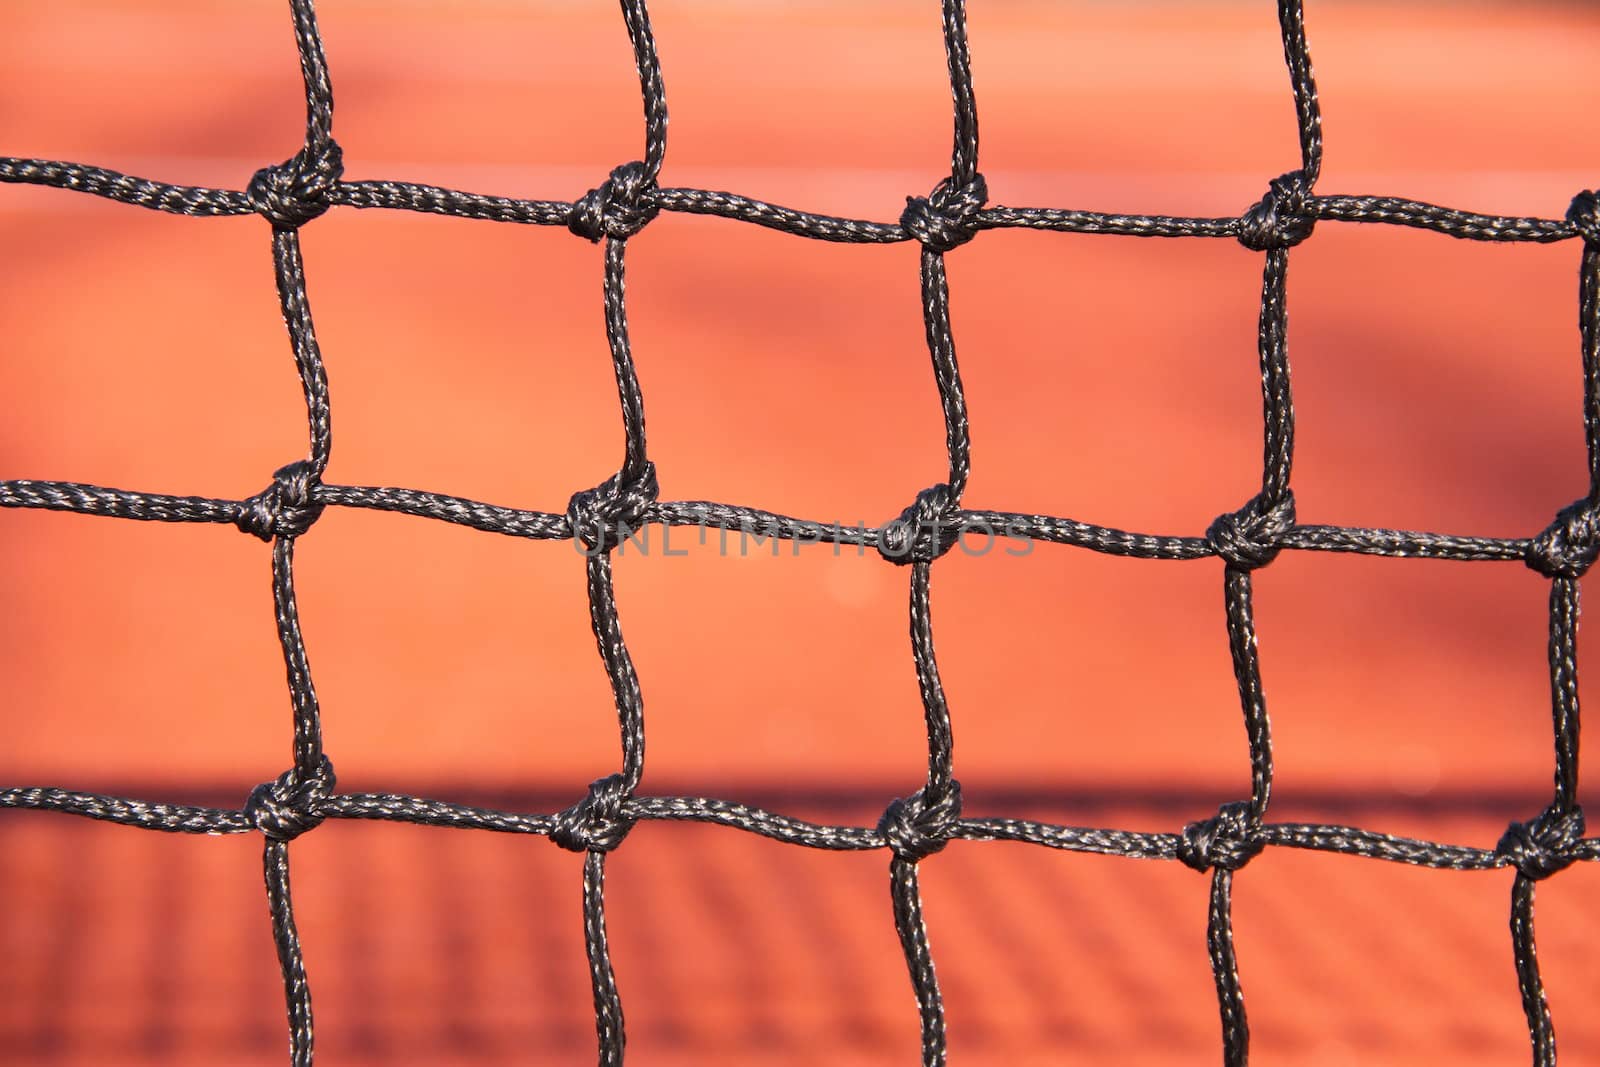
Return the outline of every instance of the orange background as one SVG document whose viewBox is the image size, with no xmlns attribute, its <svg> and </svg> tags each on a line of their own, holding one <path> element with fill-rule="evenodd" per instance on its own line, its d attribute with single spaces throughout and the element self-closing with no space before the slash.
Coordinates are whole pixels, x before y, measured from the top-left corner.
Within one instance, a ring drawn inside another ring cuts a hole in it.
<svg viewBox="0 0 1600 1067">
<path fill-rule="evenodd" d="M 1261 259 L 1234 244 L 990 231 L 949 257 L 954 327 L 975 438 L 969 507 L 1041 512 L 1142 531 L 1193 535 L 1255 492 L 1262 450 L 1255 332 Z M 1417 231 L 1326 223 L 1291 256 L 1289 291 L 1300 521 L 1527 537 L 1584 490 L 1575 244 L 1485 247 Z M 0 474 L 241 499 L 306 450 L 304 416 L 260 218 L 184 220 L 54 190 L 0 187 Z M 663 498 L 723 500 L 826 521 L 883 523 L 944 473 L 943 431 L 920 319 L 914 246 L 829 246 L 722 220 L 665 214 L 629 246 L 629 315 Z M 600 252 L 564 231 L 338 208 L 303 231 L 308 288 L 333 392 L 332 483 L 409 486 L 552 512 L 617 468 L 622 433 L 600 314 Z M 301 615 L 340 787 L 561 808 L 619 763 L 616 724 L 571 544 L 524 542 L 396 515 L 329 509 L 296 552 Z M 934 572 L 933 617 L 969 812 L 1171 831 L 1248 790 L 1247 755 L 1223 628 L 1219 562 L 1152 563 L 1041 544 L 1026 556 L 949 554 Z M 1483 847 L 1546 800 L 1552 764 L 1542 579 L 1525 568 L 1285 553 L 1256 582 L 1264 677 L 1278 748 L 1275 817 L 1333 821 Z M 0 659 L 7 710 L 0 780 L 234 804 L 289 765 L 289 706 L 272 621 L 267 547 L 232 530 L 0 512 Z M 905 571 L 824 547 L 728 559 L 683 537 L 689 556 L 618 559 L 618 607 L 646 695 L 646 790 L 759 801 L 793 814 L 865 824 L 920 781 L 926 749 L 906 630 Z M 401 826 L 328 824 L 294 845 L 295 893 L 317 1012 L 319 1064 L 582 1063 L 594 1057 L 575 858 L 538 841 Z M 167 837 L 44 814 L 0 817 L 0 1063 L 279 1063 L 287 1040 L 254 840 Z M 815 854 L 716 828 L 645 824 L 610 861 L 609 917 L 634 1063 L 904 1063 L 916 1058 L 916 1016 L 890 916 L 883 856 Z M 975 3 L 969 21 L 991 203 L 1235 216 L 1297 159 L 1291 100 L 1271 4 Z M 1204 882 L 1180 866 L 959 843 L 924 864 L 928 915 L 958 1063 L 1212 1063 L 1220 1047 L 1204 943 Z M 889 221 L 948 170 L 949 98 L 936 3 L 652 4 L 672 119 L 662 184 L 724 189 L 807 209 Z M 396 178 L 529 198 L 573 199 L 642 149 L 638 89 L 613 4 L 328 0 L 320 10 L 348 179 Z M 1327 122 L 1322 192 L 1393 194 L 1486 211 L 1559 217 L 1576 190 L 1593 186 L 1600 15 L 1575 5 L 1312 4 L 1307 24 Z M 1527 1054 L 1506 926 L 1510 874 L 1451 874 L 1273 850 L 1237 880 L 1239 952 L 1259 1063 L 1521 1062 Z M 234 188 L 299 145 L 304 108 L 283 4 L 56 2 L 9 9 L 0 52 L 0 153 L 88 162 L 159 179 Z M 1539 948 L 1564 1053 L 1599 1058 L 1597 871 L 1575 867 L 1539 893 Z"/>
</svg>

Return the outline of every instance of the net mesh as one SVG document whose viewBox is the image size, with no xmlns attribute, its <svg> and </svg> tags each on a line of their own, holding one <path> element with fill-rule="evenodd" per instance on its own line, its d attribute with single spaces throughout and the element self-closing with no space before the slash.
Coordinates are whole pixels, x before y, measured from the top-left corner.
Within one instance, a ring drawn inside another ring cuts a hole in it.
<svg viewBox="0 0 1600 1067">
<path fill-rule="evenodd" d="M 605 860 L 639 820 L 689 820 L 736 828 L 789 844 L 829 850 L 888 850 L 892 911 L 920 1017 L 922 1062 L 946 1060 L 945 1016 L 919 891 L 919 864 L 953 840 L 1014 841 L 1079 852 L 1178 861 L 1210 877 L 1208 944 L 1227 1064 L 1246 1063 L 1250 1039 L 1230 913 L 1234 874 L 1266 847 L 1310 849 L 1448 870 L 1514 869 L 1509 915 L 1513 958 L 1535 1064 L 1554 1064 L 1557 1044 L 1533 941 L 1535 884 L 1578 861 L 1600 859 L 1600 839 L 1586 838 L 1577 793 L 1579 719 L 1576 654 L 1580 578 L 1600 553 L 1600 202 L 1591 190 L 1577 193 L 1564 219 L 1484 215 L 1393 197 L 1315 193 L 1322 155 L 1320 111 L 1299 0 L 1279 0 L 1278 14 L 1298 125 L 1300 167 L 1270 181 L 1262 199 L 1235 218 L 1192 218 L 989 205 L 978 153 L 978 122 L 962 0 L 942 0 L 942 22 L 955 119 L 950 172 L 892 223 L 817 215 L 725 192 L 658 185 L 667 143 L 667 99 L 645 2 L 621 0 L 645 106 L 645 152 L 573 202 L 520 200 L 404 182 L 343 180 L 343 157 L 334 136 L 331 82 L 311 0 L 290 0 L 308 110 L 304 144 L 287 162 L 258 171 L 243 191 L 164 184 L 72 162 L 0 157 L 0 180 L 63 188 L 188 217 L 259 214 L 269 222 L 278 296 L 307 405 L 309 454 L 277 471 L 267 489 L 242 500 L 149 494 L 60 481 L 0 480 L 0 504 L 151 521 L 232 524 L 272 545 L 272 593 L 293 713 L 293 763 L 279 778 L 256 787 L 239 809 L 164 804 L 57 788 L 0 788 L 0 807 L 50 810 L 165 832 L 263 834 L 265 885 L 286 999 L 292 1064 L 313 1062 L 312 998 L 292 909 L 289 842 L 329 818 L 386 820 L 539 835 L 583 856 L 582 910 L 601 1064 L 621 1063 L 625 1044 L 622 1004 L 606 941 Z M 1579 305 L 1589 490 L 1535 537 L 1503 539 L 1297 523 L 1290 481 L 1294 438 L 1285 292 L 1288 255 L 1321 221 L 1389 223 L 1490 243 L 1582 240 Z M 962 508 L 970 467 L 968 418 L 950 319 L 944 256 L 987 229 L 1013 227 L 1085 234 L 1233 239 L 1264 257 L 1258 338 L 1264 419 L 1261 491 L 1197 536 L 1153 536 L 1050 516 Z M 661 501 L 646 443 L 643 399 L 629 341 L 624 284 L 627 243 L 664 210 L 719 216 L 813 239 L 850 243 L 918 242 L 926 339 L 943 410 L 948 473 L 880 529 L 852 529 L 709 501 Z M 298 231 L 332 207 L 395 209 L 566 228 L 604 247 L 604 317 L 620 402 L 626 448 L 618 471 L 556 512 L 521 510 L 417 490 L 324 483 L 332 442 L 328 382 L 313 326 Z M 562 812 L 511 812 L 399 794 L 340 793 L 322 744 L 320 711 L 298 618 L 293 575 L 295 545 L 329 505 L 397 512 L 525 538 L 574 542 L 584 557 L 593 631 L 616 704 L 622 765 Z M 933 564 L 974 527 L 1116 555 L 1165 560 L 1221 559 L 1226 629 L 1243 715 L 1251 772 L 1250 794 L 1170 834 L 963 816 L 952 751 L 952 723 L 936 662 L 928 592 Z M 1549 645 L 1555 780 L 1550 804 L 1485 848 L 1421 841 L 1346 826 L 1269 821 L 1274 757 L 1253 621 L 1252 575 L 1286 548 L 1467 561 L 1521 561 L 1549 579 Z M 639 795 L 645 737 L 641 687 L 624 641 L 614 595 L 611 554 L 631 533 L 649 524 L 730 528 L 798 542 L 826 539 L 873 549 L 909 574 L 911 651 L 926 717 L 928 775 L 921 789 L 890 802 L 877 826 L 826 825 L 712 797 Z"/>
</svg>

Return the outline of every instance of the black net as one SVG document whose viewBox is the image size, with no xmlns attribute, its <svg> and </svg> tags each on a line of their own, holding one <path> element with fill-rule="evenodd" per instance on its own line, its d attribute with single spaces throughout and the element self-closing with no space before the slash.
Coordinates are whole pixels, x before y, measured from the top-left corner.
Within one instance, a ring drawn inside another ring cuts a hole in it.
<svg viewBox="0 0 1600 1067">
<path fill-rule="evenodd" d="M 923 1063 L 945 1062 L 945 1017 L 919 891 L 919 863 L 953 840 L 1011 840 L 1067 850 L 1176 861 L 1210 875 L 1208 946 L 1220 1012 L 1225 1063 L 1246 1063 L 1249 1033 L 1232 931 L 1231 896 L 1235 873 L 1266 847 L 1311 849 L 1449 870 L 1515 869 L 1510 902 L 1512 953 L 1536 1065 L 1555 1063 L 1555 1037 L 1534 947 L 1534 885 L 1578 860 L 1600 859 L 1600 840 L 1587 838 L 1577 795 L 1579 717 L 1575 650 L 1580 578 L 1600 553 L 1600 203 L 1589 190 L 1576 195 L 1564 220 L 1483 215 L 1392 197 L 1317 194 L 1322 151 L 1320 115 L 1299 0 L 1279 0 L 1278 14 L 1298 122 L 1300 167 L 1270 181 L 1265 197 L 1236 218 L 1189 218 L 990 206 L 978 161 L 978 125 L 962 0 L 942 0 L 943 32 L 955 112 L 951 171 L 891 223 L 821 216 L 722 192 L 657 185 L 666 150 L 667 112 L 662 74 L 644 0 L 621 0 L 645 104 L 645 153 L 572 203 L 493 197 L 398 181 L 344 181 L 341 151 L 333 136 L 331 83 L 311 0 L 290 0 L 308 107 L 305 143 L 287 162 L 260 170 L 242 191 L 168 185 L 81 164 L 0 158 L 0 180 L 69 189 L 178 215 L 263 215 L 269 223 L 279 299 L 308 408 L 310 452 L 277 472 L 267 489 L 242 501 L 159 495 L 62 482 L 0 480 L 0 504 L 151 521 L 227 523 L 271 543 L 274 606 L 293 708 L 293 763 L 279 778 L 254 788 L 240 809 L 169 805 L 55 788 L 0 789 L 0 806 L 57 811 L 153 830 L 204 834 L 261 832 L 265 839 L 265 883 L 287 1003 L 292 1064 L 313 1062 L 311 993 L 290 901 L 289 842 L 328 818 L 379 819 L 544 836 L 583 855 L 583 915 L 601 1064 L 621 1063 L 625 1041 L 622 1004 L 606 943 L 605 860 L 640 819 L 714 822 L 811 849 L 889 851 L 891 907 L 920 1013 Z M 1579 299 L 1589 491 L 1534 537 L 1505 539 L 1298 524 L 1291 485 L 1294 425 L 1287 347 L 1285 289 L 1289 252 L 1322 221 L 1400 224 L 1476 241 L 1582 241 Z M 1259 344 L 1265 434 L 1261 492 L 1196 536 L 1152 536 L 1043 515 L 963 509 L 969 467 L 968 417 L 951 329 L 944 256 L 985 230 L 1004 227 L 1149 237 L 1235 239 L 1264 257 Z M 852 243 L 919 242 L 923 317 L 947 435 L 948 473 L 882 528 L 850 530 L 723 503 L 661 500 L 646 445 L 644 407 L 628 335 L 624 282 L 627 244 L 663 210 L 719 216 L 819 240 Z M 331 441 L 330 395 L 307 296 L 298 229 L 334 207 L 398 209 L 504 222 L 558 226 L 604 246 L 605 322 L 621 406 L 625 447 L 619 471 L 573 496 L 563 513 L 517 510 L 424 491 L 325 484 Z M 567 809 L 551 814 L 499 811 L 404 795 L 340 793 L 322 743 L 319 707 L 298 619 L 293 576 L 294 547 L 328 505 L 393 511 L 525 538 L 572 541 L 584 551 L 593 629 L 616 702 L 622 766 Z M 1172 833 L 1145 833 L 963 815 L 952 759 L 952 725 L 934 654 L 928 591 L 933 564 L 972 526 L 1105 553 L 1166 561 L 1221 557 L 1225 619 L 1251 760 L 1250 795 Z M 1252 614 L 1252 575 L 1285 548 L 1469 561 L 1522 561 L 1549 579 L 1549 649 L 1555 763 L 1552 801 L 1486 849 L 1414 840 L 1344 826 L 1269 821 L 1273 752 Z M 926 716 L 929 773 L 920 790 L 890 802 L 876 827 L 823 825 L 716 798 L 635 795 L 643 771 L 644 725 L 641 691 L 615 609 L 610 551 L 648 523 L 736 528 L 794 541 L 831 538 L 873 549 L 909 573 L 911 650 Z"/>
</svg>

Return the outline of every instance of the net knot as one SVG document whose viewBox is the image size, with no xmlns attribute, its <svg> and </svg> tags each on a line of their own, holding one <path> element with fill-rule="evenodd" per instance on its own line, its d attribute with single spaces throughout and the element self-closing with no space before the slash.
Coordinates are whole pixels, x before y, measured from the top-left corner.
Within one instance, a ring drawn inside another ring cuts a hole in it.
<svg viewBox="0 0 1600 1067">
<path fill-rule="evenodd" d="M 336 777 L 331 762 L 323 755 L 315 773 L 302 780 L 297 769 L 291 769 L 272 781 L 257 786 L 251 793 L 243 809 L 245 818 L 272 840 L 286 842 L 315 827 L 324 820 L 323 808 L 336 786 Z"/>
<path fill-rule="evenodd" d="M 1239 570 L 1250 571 L 1270 563 L 1279 554 L 1281 538 L 1293 528 L 1296 521 L 1294 493 L 1288 491 L 1276 504 L 1268 504 L 1259 494 L 1237 511 L 1219 516 L 1206 531 L 1206 539 L 1215 553 L 1226 561 L 1229 566 Z"/>
<path fill-rule="evenodd" d="M 595 488 L 581 491 L 572 496 L 566 513 L 572 536 L 592 553 L 611 551 L 626 537 L 643 526 L 650 506 L 657 500 L 659 491 L 654 463 L 646 461 L 641 474 L 630 480 L 624 480 L 625 471 L 620 471 Z"/>
<path fill-rule="evenodd" d="M 1258 252 L 1292 247 L 1311 235 L 1316 221 L 1311 183 L 1304 171 L 1298 169 L 1271 181 L 1267 193 L 1239 219 L 1237 238 L 1245 247 Z"/>
<path fill-rule="evenodd" d="M 1600 556 L 1600 511 L 1592 501 L 1584 498 L 1559 511 L 1554 522 L 1530 542 L 1525 557 L 1528 566 L 1549 578 L 1580 578 Z"/>
<path fill-rule="evenodd" d="M 269 542 L 276 537 L 293 537 L 305 533 L 322 513 L 324 505 L 313 500 L 314 491 L 319 482 L 319 476 L 309 460 L 299 460 L 275 471 L 273 484 L 261 492 L 242 502 L 234 521 L 239 529 Z"/>
<path fill-rule="evenodd" d="M 1221 806 L 1217 815 L 1209 819 L 1192 823 L 1183 828 L 1176 846 L 1176 858 L 1193 870 L 1203 873 L 1212 869 L 1232 872 L 1239 869 L 1263 850 L 1264 844 L 1258 834 L 1259 828 L 1251 817 L 1249 803 L 1231 802 Z"/>
<path fill-rule="evenodd" d="M 276 229 L 293 230 L 325 213 L 332 204 L 332 196 L 343 172 L 342 149 L 331 139 L 304 147 L 284 163 L 263 168 L 254 174 L 246 188 L 246 197 L 252 208 L 269 220 Z"/>
<path fill-rule="evenodd" d="M 910 196 L 900 219 L 901 227 L 928 249 L 942 254 L 970 241 L 977 233 L 980 212 L 987 200 L 986 182 L 981 174 L 975 174 L 970 181 L 958 184 L 951 178 L 943 179 L 927 197 Z"/>
<path fill-rule="evenodd" d="M 1528 878 L 1537 881 L 1564 869 L 1582 857 L 1578 848 L 1585 831 L 1585 820 L 1580 807 L 1563 812 L 1550 806 L 1529 822 L 1511 824 L 1496 846 L 1495 853 L 1506 860 Z"/>
<path fill-rule="evenodd" d="M 654 180 L 643 162 L 633 161 L 618 166 L 600 186 L 586 193 L 572 205 L 567 218 L 569 231 L 596 243 L 606 237 L 619 240 L 628 238 L 637 233 L 659 213 Z"/>
<path fill-rule="evenodd" d="M 1572 201 L 1566 214 L 1567 221 L 1572 224 L 1588 246 L 1600 248 L 1600 195 L 1593 191 L 1586 190 L 1577 194 Z"/>
<path fill-rule="evenodd" d="M 957 542 L 960 532 L 960 511 L 953 500 L 949 484 L 940 483 L 919 492 L 914 502 L 895 519 L 885 524 L 878 532 L 877 549 L 884 559 L 897 565 L 907 565 L 915 562 L 930 563 L 945 554 Z"/>
<path fill-rule="evenodd" d="M 586 796 L 579 802 L 559 813 L 549 834 L 550 839 L 560 847 L 576 852 L 609 852 L 617 847 L 636 823 L 624 813 L 624 807 L 629 798 L 629 790 L 622 774 L 613 774 L 592 783 Z"/>
<path fill-rule="evenodd" d="M 959 823 L 961 808 L 961 791 L 959 782 L 952 780 L 943 792 L 929 796 L 925 787 L 905 798 L 897 798 L 888 805 L 878 824 L 878 830 L 898 858 L 914 863 L 943 849 Z"/>
</svg>

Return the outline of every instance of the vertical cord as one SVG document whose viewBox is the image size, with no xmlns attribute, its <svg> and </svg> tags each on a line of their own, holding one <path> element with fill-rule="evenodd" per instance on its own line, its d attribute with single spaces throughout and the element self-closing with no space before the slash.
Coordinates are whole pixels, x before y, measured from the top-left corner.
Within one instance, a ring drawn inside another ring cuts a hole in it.
<svg viewBox="0 0 1600 1067">
<path fill-rule="evenodd" d="M 605 324 L 624 425 L 625 437 L 624 459 L 620 476 L 621 482 L 633 482 L 645 476 L 648 465 L 642 392 L 633 359 L 629 334 L 626 307 L 625 253 L 627 239 L 607 238 L 605 250 L 604 283 Z"/>
<path fill-rule="evenodd" d="M 966 185 L 978 178 L 978 120 L 968 40 L 965 0 L 942 0 L 942 25 L 948 70 L 953 100 L 954 126 L 951 176 L 956 185 Z"/>
<path fill-rule="evenodd" d="M 1260 850 L 1262 829 L 1271 799 L 1273 764 L 1271 729 L 1261 676 L 1253 611 L 1253 571 L 1275 559 L 1281 537 L 1296 523 L 1291 482 L 1294 447 L 1294 414 L 1287 344 L 1287 250 L 1310 235 L 1314 222 L 1311 205 L 1322 156 L 1321 117 L 1299 0 L 1279 0 L 1280 29 L 1296 110 L 1302 169 L 1273 182 L 1265 199 L 1245 215 L 1239 238 L 1248 247 L 1265 253 L 1258 328 L 1258 348 L 1263 406 L 1263 467 L 1260 494 L 1236 514 L 1219 518 L 1207 535 L 1225 560 L 1224 599 L 1230 653 L 1245 723 L 1251 771 L 1249 803 L 1226 805 L 1215 819 L 1186 828 L 1179 855 L 1187 864 L 1212 871 L 1207 927 L 1208 953 L 1217 994 L 1226 1065 L 1244 1067 L 1249 1057 L 1249 1028 L 1233 933 L 1231 910 L 1234 871 Z M 1231 849 L 1216 849 L 1219 834 Z"/>
<path fill-rule="evenodd" d="M 655 183 L 665 158 L 668 111 L 660 62 L 645 0 L 621 0 L 621 7 L 632 46 L 644 104 L 646 147 L 644 162 L 649 181 Z"/>
<path fill-rule="evenodd" d="M 322 146 L 332 142 L 333 97 L 331 80 L 315 12 L 314 0 L 290 0 L 294 31 L 307 104 L 306 146 Z"/>
<path fill-rule="evenodd" d="M 331 450 L 331 407 L 327 376 L 309 305 L 297 226 L 326 209 L 331 183 L 336 182 L 342 165 L 332 134 L 333 94 L 312 0 L 289 0 L 303 80 L 307 111 L 305 141 L 299 154 L 282 168 L 269 168 L 251 182 L 273 224 L 272 247 L 275 282 L 306 404 L 309 433 L 309 459 L 278 472 L 278 504 L 294 507 L 296 519 L 271 522 L 261 531 L 274 537 L 272 567 L 276 626 L 286 665 L 294 722 L 293 767 L 281 784 L 282 798 L 265 789 L 253 794 L 252 802 L 260 811 L 280 799 L 291 799 L 301 808 L 290 821 L 263 822 L 265 884 L 284 989 L 291 1042 L 291 1060 L 295 1067 L 311 1067 L 314 1055 L 311 993 L 292 911 L 288 839 L 321 820 L 317 807 L 332 789 L 332 770 L 323 750 L 321 715 L 300 624 L 293 578 L 294 541 L 321 511 L 313 496 L 329 461 Z M 316 180 L 307 182 L 302 174 L 315 174 Z"/>
<path fill-rule="evenodd" d="M 626 1043 L 623 1008 L 607 940 L 604 887 L 605 855 L 619 843 L 632 822 L 622 813 L 643 774 L 645 743 L 642 689 L 623 638 L 616 601 L 610 553 L 629 529 L 638 529 L 658 494 L 653 463 L 648 460 L 643 397 L 635 365 L 627 319 L 625 262 L 628 239 L 656 216 L 655 187 L 666 151 L 667 108 L 661 71 L 645 0 L 621 0 L 621 9 L 634 54 L 645 114 L 645 155 L 642 164 L 623 164 L 605 183 L 574 205 L 568 227 L 591 240 L 604 237 L 603 303 L 606 333 L 624 429 L 624 458 L 618 473 L 595 489 L 575 495 L 568 509 L 573 536 L 586 545 L 587 593 L 593 632 L 613 693 L 622 750 L 623 771 L 593 785 L 589 797 L 563 816 L 553 837 L 565 847 L 584 850 L 583 917 L 601 1067 L 621 1067 Z"/>
<path fill-rule="evenodd" d="M 286 841 L 267 838 L 264 848 L 264 875 L 276 951 L 283 977 L 290 1034 L 290 1056 L 292 1067 L 312 1067 L 314 1054 L 311 996 L 300 942 L 294 921 L 290 887 L 288 845 Z"/>
<path fill-rule="evenodd" d="M 953 737 L 950 713 L 936 661 L 931 619 L 930 586 L 932 562 L 953 545 L 962 497 L 970 474 L 970 428 L 950 321 L 948 282 L 943 253 L 975 235 L 977 214 L 986 196 L 978 165 L 978 123 L 968 43 L 964 0 L 942 0 L 942 25 L 953 106 L 953 144 L 950 176 L 927 198 L 909 198 L 903 224 L 922 242 L 919 269 L 925 333 L 944 419 L 948 470 L 948 483 L 924 491 L 901 519 L 904 559 L 880 542 L 880 552 L 893 562 L 910 564 L 910 632 L 914 664 L 924 712 L 928 746 L 928 774 L 923 788 L 911 798 L 891 804 L 882 824 L 894 854 L 890 864 L 891 903 L 919 1014 L 924 1067 L 941 1067 L 947 1060 L 945 1011 L 924 920 L 917 863 L 942 848 L 960 817 L 960 789 L 953 772 Z"/>
<path fill-rule="evenodd" d="M 624 1059 L 626 1036 L 622 1005 L 609 952 L 605 918 L 604 884 L 605 852 L 591 849 L 585 856 L 583 875 L 583 912 L 586 952 L 589 964 L 599 1050 L 598 1063 L 601 1067 L 621 1067 Z"/>
<path fill-rule="evenodd" d="M 1314 184 L 1320 175 L 1322 159 L 1322 122 L 1319 99 L 1306 37 L 1302 0 L 1279 0 L 1279 19 L 1286 62 L 1289 71 L 1295 107 L 1303 170 L 1308 184 Z"/>
<path fill-rule="evenodd" d="M 1584 193 L 1575 198 L 1569 214 L 1585 240 L 1579 272 L 1579 316 L 1585 438 L 1589 477 L 1587 496 L 1565 511 L 1536 543 L 1549 550 L 1549 560 L 1531 556 L 1529 562 L 1550 577 L 1548 658 L 1550 675 L 1555 758 L 1552 801 L 1545 811 L 1527 826 L 1513 826 L 1501 843 L 1501 851 L 1508 852 L 1519 867 L 1512 886 L 1510 927 L 1514 965 L 1536 1067 L 1555 1067 L 1557 1039 L 1537 957 L 1534 920 L 1536 882 L 1570 863 L 1585 827 L 1579 797 L 1580 708 L 1578 683 L 1577 642 L 1580 613 L 1580 577 L 1592 561 L 1591 550 L 1580 538 L 1584 526 L 1594 524 L 1593 511 L 1600 503 L 1600 245 L 1591 218 L 1583 224 L 1583 215 L 1594 213 L 1594 193 Z"/>
<path fill-rule="evenodd" d="M 1286 247 L 1267 250 L 1263 275 L 1262 298 L 1258 327 L 1258 340 L 1263 398 L 1264 426 L 1264 463 L 1262 485 L 1263 511 L 1277 506 L 1289 499 L 1294 440 L 1294 416 L 1287 349 L 1287 317 L 1286 292 L 1288 253 Z"/>
</svg>

